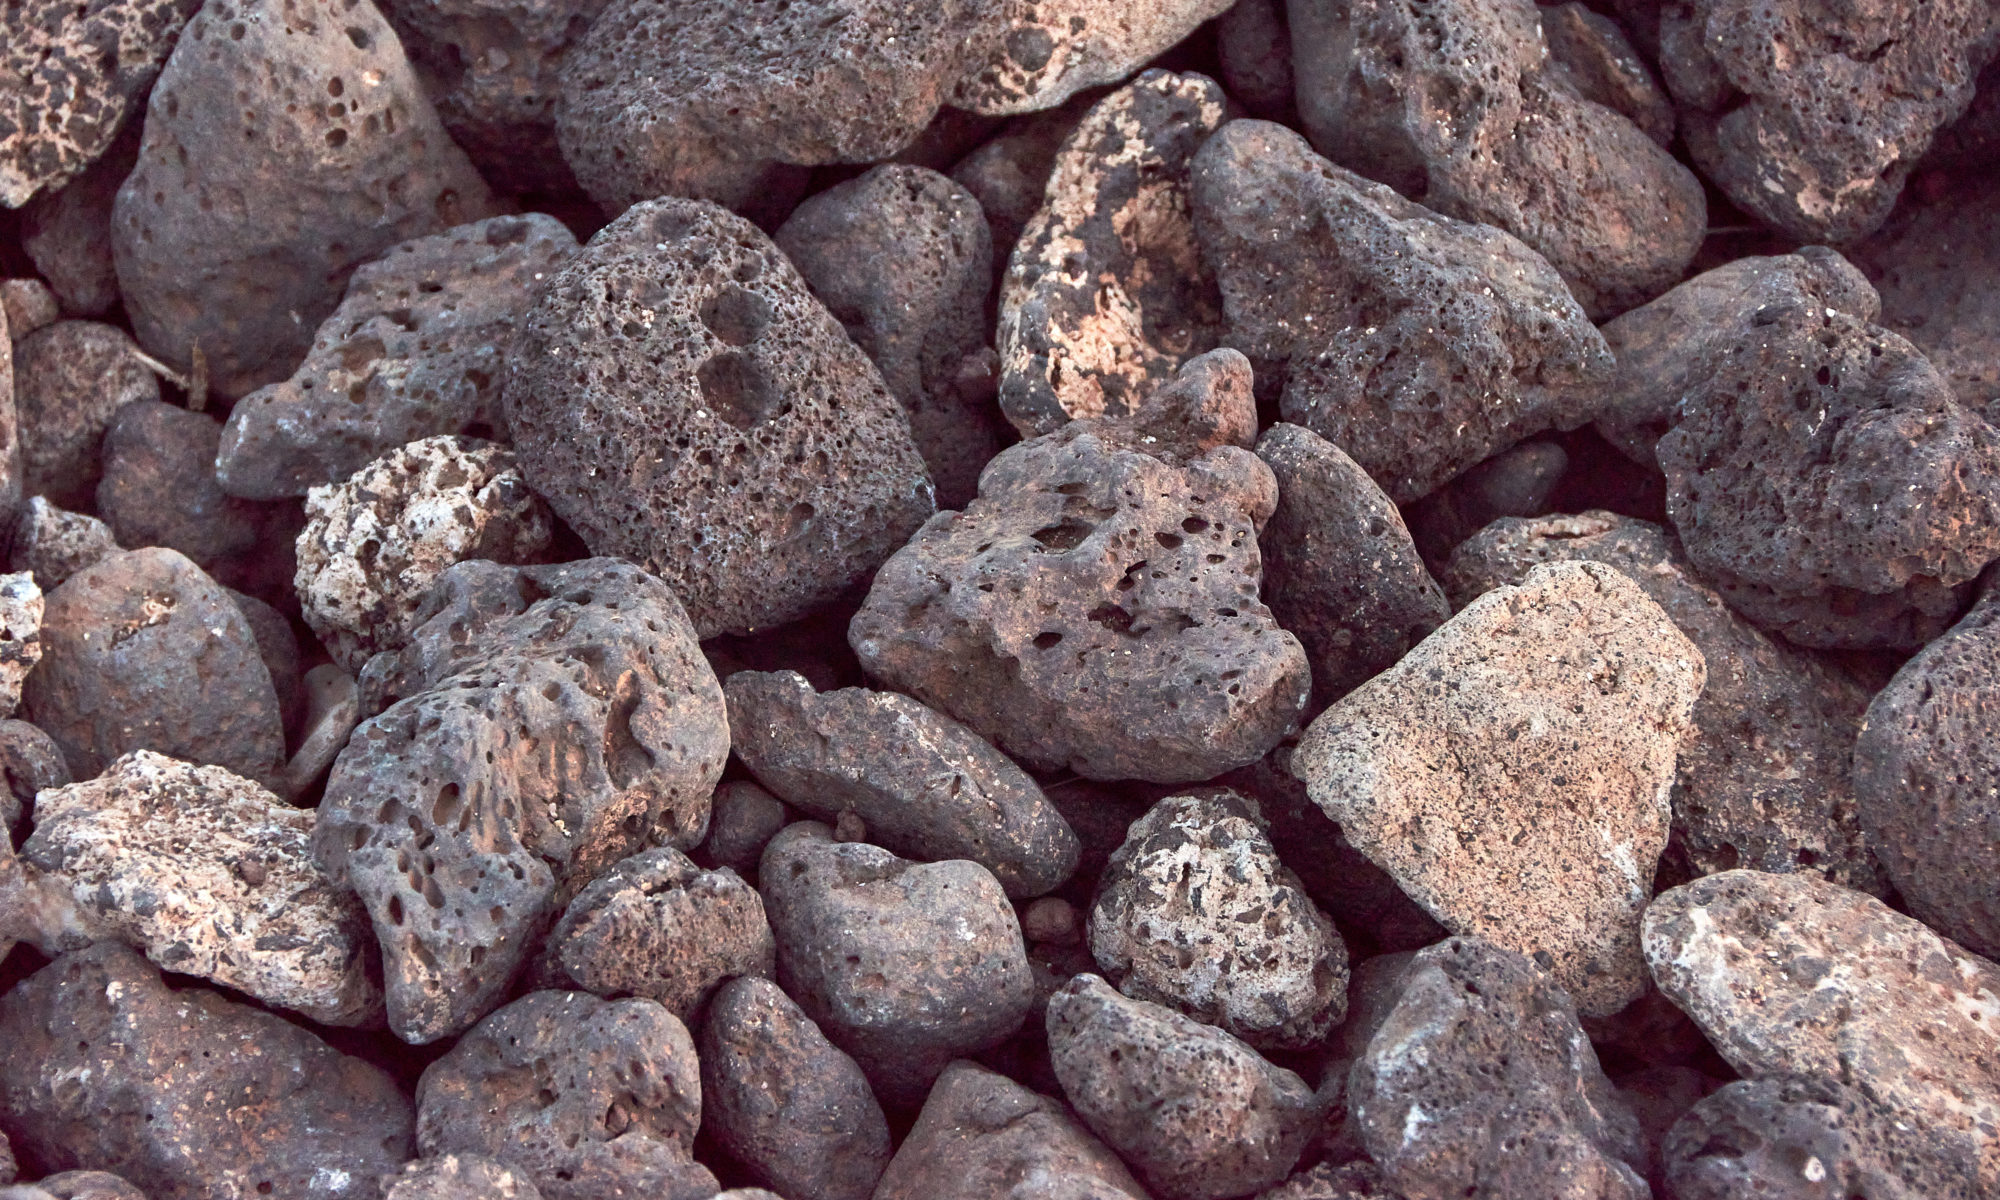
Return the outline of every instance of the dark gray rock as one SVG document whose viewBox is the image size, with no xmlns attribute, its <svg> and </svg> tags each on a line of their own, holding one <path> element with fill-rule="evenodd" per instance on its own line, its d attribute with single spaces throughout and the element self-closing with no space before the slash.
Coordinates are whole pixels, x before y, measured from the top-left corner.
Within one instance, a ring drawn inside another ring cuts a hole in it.
<svg viewBox="0 0 2000 1200">
<path fill-rule="evenodd" d="M 700 849 L 706 860 L 719 867 L 729 867 L 745 878 L 755 880 L 764 847 L 785 825 L 796 819 L 782 802 L 754 782 L 739 780 L 720 784 L 712 797 L 709 832 Z"/>
<path fill-rule="evenodd" d="M 111 241 L 111 212 L 117 190 L 136 162 L 141 125 L 128 122 L 110 148 L 79 175 L 57 190 L 42 193 L 21 210 L 21 247 L 60 300 L 65 315 L 100 318 L 118 304 L 120 298 Z"/>
<path fill-rule="evenodd" d="M 36 793 L 43 789 L 66 786 L 73 778 L 59 746 L 39 727 L 23 720 L 0 719 L 0 823 L 10 835 L 21 831 L 24 819 L 32 809 Z"/>
<path fill-rule="evenodd" d="M 141 400 L 119 408 L 105 431 L 102 448 L 103 475 L 96 489 L 96 509 L 121 545 L 133 548 L 160 546 L 177 550 L 212 574 L 226 561 L 266 551 L 271 523 L 268 507 L 226 495 L 216 482 L 214 463 L 223 426 L 215 417 L 156 400 Z"/>
<path fill-rule="evenodd" d="M 993 40 L 967 48 L 963 75 L 949 101 L 955 107 L 996 115 L 1027 112 L 1060 104 L 1082 89 L 1120 82 L 1194 32 L 1200 24 L 1227 8 L 1227 0 L 1001 0 L 987 9 Z"/>
<path fill-rule="evenodd" d="M 1245 106 L 1254 117 L 1280 122 L 1294 115 L 1295 84 L 1291 58 L 1290 36 L 1284 0 L 1238 0 L 1216 20 L 1215 31 L 1222 81 L 1230 98 Z"/>
<path fill-rule="evenodd" d="M 1511 447 L 1478 464 L 1411 507 L 1409 519 L 1413 540 L 1426 561 L 1441 566 L 1459 543 L 1497 519 L 1539 516 L 1549 511 L 1549 503 L 1569 466 L 1568 452 L 1556 441 L 1530 440 Z"/>
<path fill-rule="evenodd" d="M 1613 18 L 1594 11 L 1578 0 L 1540 8 L 1541 27 L 1556 69 L 1565 74 L 1572 89 L 1583 98 L 1621 113 L 1661 146 L 1671 149 L 1676 127 L 1675 109 L 1647 62 Z"/>
<path fill-rule="evenodd" d="M 100 474 L 100 447 L 113 418 L 128 403 L 161 398 L 158 378 L 135 358 L 132 339 L 114 326 L 88 321 L 58 321 L 18 339 L 13 349 L 15 382 L 14 399 L 22 455 L 21 494 L 45 496 L 51 503 L 67 508 L 85 508 L 92 502 Z"/>
<path fill-rule="evenodd" d="M 10 571 L 30 571 L 44 592 L 51 592 L 75 573 L 121 551 L 108 525 L 94 516 L 66 511 L 38 495 L 24 503 L 13 529 L 8 561 Z"/>
</svg>

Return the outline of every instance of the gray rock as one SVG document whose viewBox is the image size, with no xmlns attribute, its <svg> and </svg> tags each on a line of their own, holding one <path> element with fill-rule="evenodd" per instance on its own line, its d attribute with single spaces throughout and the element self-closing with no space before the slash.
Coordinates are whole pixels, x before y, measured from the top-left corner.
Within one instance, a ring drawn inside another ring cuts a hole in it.
<svg viewBox="0 0 2000 1200">
<path fill-rule="evenodd" d="M 18 704 L 25 679 L 42 658 L 40 634 L 45 608 L 44 596 L 31 573 L 0 574 L 0 719 L 11 717 Z"/>
<path fill-rule="evenodd" d="M 50 592 L 74 574 L 120 552 L 121 548 L 107 525 L 96 517 L 64 510 L 40 496 L 34 496 L 23 506 L 13 531 L 8 563 L 13 570 L 31 572 L 45 593 Z"/>
<path fill-rule="evenodd" d="M 383 1200 L 542 1200 L 541 1194 L 527 1173 L 507 1163 L 473 1154 L 447 1154 L 436 1157 L 412 1160 L 392 1177 L 385 1177 Z"/>
<path fill-rule="evenodd" d="M 706 860 L 720 867 L 729 867 L 748 879 L 755 879 L 763 850 L 770 839 L 795 818 L 782 802 L 754 782 L 739 780 L 724 783 L 717 787 L 711 801 L 711 816 L 708 835 L 700 849 Z"/>
<path fill-rule="evenodd" d="M 15 403 L 22 457 L 22 494 L 46 496 L 50 502 L 70 509 L 91 505 L 101 473 L 100 446 L 115 415 L 128 403 L 161 398 L 158 378 L 135 358 L 133 340 L 119 328 L 97 322 L 64 320 L 53 323 L 17 340 L 14 346 Z"/>
<path fill-rule="evenodd" d="M 1540 8 L 1541 27 L 1555 68 L 1565 75 L 1572 89 L 1584 99 L 1617 111 L 1629 119 L 1659 145 L 1671 150 L 1676 128 L 1675 109 L 1645 58 L 1613 17 L 1594 11 L 1578 0 Z"/>
<path fill-rule="evenodd" d="M 66 315 L 101 318 L 120 300 L 110 235 L 111 213 L 116 192 L 136 161 L 142 125 L 128 121 L 110 147 L 81 173 L 57 190 L 43 192 L 23 208 L 21 215 L 21 247 L 56 294 Z"/>
<path fill-rule="evenodd" d="M 269 552 L 263 543 L 283 540 L 273 535 L 273 508 L 227 496 L 215 481 L 214 464 L 222 426 L 215 417 L 148 398 L 121 406 L 104 431 L 101 452 L 103 475 L 95 490 L 96 507 L 120 545 L 132 547 L 162 546 L 177 550 L 212 574 L 242 580 L 241 560 Z"/>
<path fill-rule="evenodd" d="M 21 832 L 25 815 L 32 810 L 36 793 L 45 788 L 63 787 L 73 780 L 59 747 L 43 730 L 27 721 L 0 718 L 0 824 L 10 836 Z"/>
<path fill-rule="evenodd" d="M 1229 7 L 1226 0 L 1002 0 L 986 16 L 995 35 L 984 51 L 967 55 L 963 74 L 949 100 L 953 106 L 994 116 L 1052 108 L 1084 89 L 1119 82 Z"/>
</svg>

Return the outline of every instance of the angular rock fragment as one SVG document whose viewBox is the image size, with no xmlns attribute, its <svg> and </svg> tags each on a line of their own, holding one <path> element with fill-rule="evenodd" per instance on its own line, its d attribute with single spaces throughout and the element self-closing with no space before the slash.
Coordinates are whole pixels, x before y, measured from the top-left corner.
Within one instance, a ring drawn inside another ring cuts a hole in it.
<svg viewBox="0 0 2000 1200">
<path fill-rule="evenodd" d="M 88 321 L 58 321 L 18 340 L 14 347 L 15 402 L 22 457 L 22 492 L 70 509 L 91 505 L 100 475 L 100 445 L 116 413 L 130 402 L 160 399 L 159 379 L 136 359 L 132 339 L 114 326 Z"/>
<path fill-rule="evenodd" d="M 51 592 L 75 573 L 122 551 L 109 527 L 93 516 L 65 511 L 38 495 L 24 503 L 13 529 L 8 565 L 17 572 L 31 572 L 44 592 Z"/>
<path fill-rule="evenodd" d="M 502 1161 L 473 1154 L 447 1154 L 436 1157 L 413 1160 L 394 1175 L 383 1179 L 383 1200 L 542 1200 L 541 1194 L 525 1171 Z"/>
<path fill-rule="evenodd" d="M 964 74 L 950 98 L 952 106 L 988 115 L 1004 115 L 1053 108 L 1083 89 L 1119 82 L 1229 7 L 1229 0 L 1140 0 L 1115 3 L 1110 0 L 1003 0 L 991 6 L 994 35 L 984 52 L 975 51 L 964 61 Z"/>
<path fill-rule="evenodd" d="M 40 634 L 45 608 L 44 595 L 30 573 L 0 574 L 0 718 L 10 717 L 19 704 L 24 681 L 43 656 Z"/>
<path fill-rule="evenodd" d="M 11 342 L 17 343 L 32 333 L 56 321 L 61 315 L 60 304 L 50 287 L 38 277 L 0 279 L 0 312 L 4 312 L 8 324 Z"/>
</svg>

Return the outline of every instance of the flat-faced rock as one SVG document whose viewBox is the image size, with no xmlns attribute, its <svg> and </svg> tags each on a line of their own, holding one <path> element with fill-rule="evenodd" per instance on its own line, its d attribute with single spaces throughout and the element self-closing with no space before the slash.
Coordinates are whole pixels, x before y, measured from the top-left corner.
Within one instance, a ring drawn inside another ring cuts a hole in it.
<svg viewBox="0 0 2000 1200">
<path fill-rule="evenodd" d="M 1457 544 L 1499 518 L 1540 516 L 1550 511 L 1550 501 L 1569 467 L 1569 454 L 1558 441 L 1537 439 L 1517 444 L 1477 464 L 1413 506 L 1408 518 L 1415 546 L 1428 564 L 1443 564 Z"/>
<path fill-rule="evenodd" d="M 1227 0 L 999 0 L 987 18 L 997 36 L 984 52 L 968 55 L 963 76 L 950 98 L 952 106 L 994 116 L 1053 108 L 1084 89 L 1119 82 L 1229 7 Z"/>
<path fill-rule="evenodd" d="M 21 486 L 23 495 L 40 495 L 65 508 L 83 508 L 91 505 L 100 475 L 100 446 L 114 415 L 128 403 L 160 399 L 159 379 L 133 356 L 134 343 L 121 329 L 98 322 L 65 320 L 52 323 L 20 339 L 14 345 L 15 406 L 21 450 Z"/>
</svg>

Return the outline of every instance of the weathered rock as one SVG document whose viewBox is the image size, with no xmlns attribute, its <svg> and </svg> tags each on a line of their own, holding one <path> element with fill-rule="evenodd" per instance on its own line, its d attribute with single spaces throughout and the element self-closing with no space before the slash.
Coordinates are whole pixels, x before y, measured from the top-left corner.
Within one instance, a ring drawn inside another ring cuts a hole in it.
<svg viewBox="0 0 2000 1200">
<path fill-rule="evenodd" d="M 314 839 L 315 861 L 362 896 L 382 946 L 390 1026 L 408 1041 L 429 1041 L 462 1030 L 498 1003 L 535 939 L 565 903 L 603 868 L 649 845 L 692 846 L 705 834 L 707 801 L 727 757 L 727 723 L 721 694 L 677 599 L 663 584 L 627 563 L 596 559 L 554 566 L 509 568 L 476 560 L 449 568 L 432 587 L 401 657 L 377 656 L 363 682 L 364 694 L 394 703 L 356 729 L 329 778 Z"/>
<path fill-rule="evenodd" d="M 555 275 L 523 325 L 503 395 L 524 476 L 596 553 L 628 556 L 659 575 L 677 592 L 704 637 L 798 618 L 864 579 L 934 510 L 933 492 L 903 413 L 873 366 L 817 301 L 779 249 L 750 223 L 703 202 L 664 199 L 640 204 L 609 225 Z"/>
<path fill-rule="evenodd" d="M 1678 281 L 1706 233 L 1706 205 L 1698 179 L 1626 116 L 1582 96 L 1571 72 L 1555 65 L 1533 0 L 1457 0 L 1444 4 L 1391 0 L 1346 4 L 1330 0 L 1290 0 L 1300 117 L 1315 146 L 1329 157 L 1449 216 L 1503 228 L 1546 257 L 1593 316 L 1604 317 L 1649 299 Z"/>
<path fill-rule="evenodd" d="M 47 284 L 38 277 L 0 279 L 0 311 L 5 313 L 11 342 L 17 343 L 32 333 L 55 322 L 61 315 L 59 302 Z"/>
<path fill-rule="evenodd" d="M 15 401 L 22 452 L 22 491 L 28 496 L 40 495 L 63 507 L 78 508 L 91 504 L 100 475 L 100 444 L 116 413 L 129 402 L 160 399 L 159 380 L 135 358 L 132 338 L 113 326 L 87 321 L 57 321 L 17 341 L 14 347 Z"/>
<path fill-rule="evenodd" d="M 903 695 L 852 688 L 817 695 L 802 676 L 789 672 L 738 672 L 725 683 L 731 726 L 731 749 L 754 776 L 777 796 L 812 817 L 831 823 L 849 811 L 865 822 L 869 840 L 900 855 L 922 861 L 969 858 L 990 870 L 1012 897 L 1036 896 L 1057 888 L 1074 872 L 1080 850 L 1075 835 L 1029 775 L 966 727 Z"/>
<path fill-rule="evenodd" d="M 1153 1193 L 1169 1200 L 1207 1200 L 1241 1196 L 1284 1179 L 1317 1129 L 1322 1108 L 1312 1089 L 1294 1073 L 1272 1065 L 1235 1037 L 1162 1006 L 1125 997 L 1097 976 L 1085 974 L 1073 978 L 1049 1001 L 1047 1023 L 1051 1060 L 1068 1099 L 1088 1126 L 1137 1170 Z"/>
<path fill-rule="evenodd" d="M 216 571 L 222 562 L 262 551 L 268 523 L 266 507 L 226 495 L 215 481 L 214 462 L 222 427 L 215 417 L 148 398 L 124 405 L 114 414 L 103 436 L 101 455 L 103 475 L 96 488 L 96 508 L 120 544 L 134 548 L 161 546 L 179 551 L 205 570 Z"/>
<path fill-rule="evenodd" d="M 1203 141 L 1223 123 L 1226 96 L 1205 76 L 1152 70 L 1097 103 L 1069 135 L 1054 162 L 1042 205 L 1014 248 L 1001 289 L 998 349 L 1001 361 L 1000 403 L 1009 420 L 1025 435 L 1049 433 L 1071 418 L 1128 416 L 1185 362 L 1222 342 L 1222 305 L 1198 246 L 1189 212 L 1189 165 Z"/>
<path fill-rule="evenodd" d="M 777 985 L 765 979 L 746 977 L 731 981 L 718 994 L 703 1025 L 699 1041 L 705 1120 L 720 1143 L 759 1178 L 787 1195 L 822 1197 L 828 1200 L 868 1200 L 891 1155 L 887 1122 L 859 1066 L 824 1037 L 817 1025 Z"/>
<path fill-rule="evenodd" d="M 1533 440 L 1518 444 L 1478 464 L 1412 506 L 1408 519 L 1414 543 L 1427 563 L 1443 564 L 1462 541 L 1499 518 L 1540 516 L 1550 511 L 1550 501 L 1569 466 L 1567 450 L 1557 441 Z"/>
<path fill-rule="evenodd" d="M 1603 342 L 1551 266 L 1521 241 L 1495 228 L 1463 222 L 1426 209 L 1321 158 L 1294 132 L 1269 122 L 1237 121 L 1223 128 L 1193 159 L 1191 193 L 1202 251 L 1220 284 L 1231 340 L 1259 369 L 1260 389 L 1279 395 L 1285 419 L 1311 429 L 1347 452 L 1399 503 L 1420 497 L 1465 469 L 1537 431 L 1578 426 L 1590 418 L 1614 366 Z"/>
<path fill-rule="evenodd" d="M 0 521 L 5 521 L 11 529 L 21 502 L 23 478 L 23 453 L 19 434 L 14 371 L 14 344 L 4 295 L 0 295 Z"/>
<path fill-rule="evenodd" d="M 45 605 L 43 593 L 30 573 L 0 574 L 0 718 L 11 717 L 19 703 L 24 680 L 42 658 L 41 634 Z"/>
<path fill-rule="evenodd" d="M 301 649 L 288 617 L 264 600 L 237 590 L 225 588 L 226 593 L 242 614 L 250 629 L 260 657 L 270 675 L 277 698 L 283 725 L 288 734 L 297 730 L 305 711 L 306 700 L 301 662 Z"/>
<path fill-rule="evenodd" d="M 138 164 L 122 185 L 113 209 L 113 242 L 119 280 L 136 338 L 151 354 L 186 374 L 198 347 L 212 387 L 231 399 L 287 376 L 304 356 L 321 321 L 335 309 L 352 268 L 397 243 L 488 215 L 496 206 L 484 182 L 441 128 L 390 27 L 369 0 L 211 0 L 191 19 L 151 94 Z"/>
<path fill-rule="evenodd" d="M 0 825 L 10 835 L 20 831 L 24 815 L 31 810 L 37 793 L 42 789 L 64 787 L 73 781 L 59 746 L 37 726 L 22 720 L 0 719 Z"/>
<path fill-rule="evenodd" d="M 332 663 L 322 663 L 304 673 L 300 683 L 305 702 L 304 711 L 298 722 L 296 744 L 280 781 L 282 794 L 295 800 L 325 776 L 361 718 L 360 693 L 355 679 Z"/>
<path fill-rule="evenodd" d="M 1259 1194 L 1256 1200 L 1402 1200 L 1389 1185 L 1383 1171 L 1373 1163 L 1365 1159 L 1337 1165 L 1329 1160 L 1294 1176 L 1288 1180 Z"/>
<path fill-rule="evenodd" d="M 795 818 L 782 802 L 754 782 L 739 780 L 720 784 L 712 797 L 709 832 L 700 849 L 705 859 L 719 867 L 729 867 L 745 878 L 755 880 L 763 851 L 770 839 Z"/>
<path fill-rule="evenodd" d="M 1283 0 L 1238 0 L 1216 20 L 1215 31 L 1221 78 L 1228 95 L 1259 118 L 1281 122 L 1295 116 L 1295 80 L 1292 67 L 1289 29 Z"/>
<path fill-rule="evenodd" d="M 543 1200 L 528 1173 L 505 1162 L 473 1154 L 446 1154 L 433 1158 L 418 1159 L 406 1164 L 393 1176 L 383 1178 L 383 1200 Z"/>
<path fill-rule="evenodd" d="M 1748 1079 L 1788 1073 L 1840 1080 L 1859 1091 L 1899 1121 L 1921 1131 L 1939 1157 L 1970 1162 L 1983 1197 L 2000 1188 L 2000 966 L 1965 951 L 1873 898 L 1806 875 L 1776 875 L 1740 870 L 1714 874 L 1662 894 L 1645 913 L 1644 938 L 1647 962 L 1662 991 L 1693 1018 L 1723 1057 Z"/>
<path fill-rule="evenodd" d="M 499 1158 L 524 1170 L 548 1200 L 617 1200 L 659 1196 L 663 1200 L 702 1200 L 718 1190 L 712 1175 L 691 1158 L 691 1146 L 701 1118 L 702 1092 L 692 1040 L 681 1022 L 657 1003 L 643 999 L 608 1001 L 581 992 L 537 991 L 522 997 L 486 1018 L 424 1072 L 417 1093 L 417 1141 L 426 1156 L 460 1153 Z"/>
<path fill-rule="evenodd" d="M 1060 107 L 1011 119 L 1000 133 L 953 165 L 949 175 L 977 199 L 991 231 L 997 269 L 1003 272 L 1023 230 L 1041 208 L 1045 198 L 1046 185 L 1061 146 L 1100 96 L 1092 91 L 1071 98 Z"/>
<path fill-rule="evenodd" d="M 1578 96 L 1623 114 L 1659 145 L 1671 149 L 1676 127 L 1675 109 L 1647 63 L 1613 18 L 1592 10 L 1578 0 L 1541 8 L 1538 16 L 1554 67 L 1565 75 Z"/>
<path fill-rule="evenodd" d="M 377 1178 L 413 1156 L 411 1102 L 380 1069 L 344 1054 L 282 1017 L 234 1002 L 203 988 L 170 988 L 146 961 L 116 943 L 103 943 L 60 957 L 0 998 L 0 1103 L 10 1115 L 9 1135 L 46 1167 L 112 1169 L 156 1200 L 247 1200 L 262 1195 L 368 1199 L 381 1195 Z"/>
<path fill-rule="evenodd" d="M 440 434 L 505 432 L 500 410 L 500 388 L 515 326 L 550 275 L 577 250 L 574 236 L 552 216 L 498 216 L 400 243 L 356 269 L 337 308 L 322 322 L 304 359 L 288 379 L 255 390 L 231 410 L 213 468 L 224 491 L 253 500 L 305 495 L 311 485 L 338 483 L 401 445 Z"/>
<path fill-rule="evenodd" d="M 30 1190 L 35 1194 L 28 1200 L 40 1200 L 45 1196 L 53 1200 L 148 1200 L 145 1193 L 118 1175 L 98 1170 L 77 1170 L 60 1172 L 37 1181 Z"/>
<path fill-rule="evenodd" d="M 837 842 L 825 824 L 800 821 L 772 840 L 763 857 L 759 885 L 778 944 L 779 981 L 836 1045 L 854 1057 L 886 1104 L 915 1105 L 952 1058 L 996 1046 L 1019 1029 L 1032 999 L 1032 984 L 1017 919 L 996 879 L 983 867 L 966 860 L 914 864 L 864 842 Z"/>
<path fill-rule="evenodd" d="M 1668 858 L 1674 877 L 1687 878 L 1743 866 L 1774 872 L 1814 870 L 1840 884 L 1879 894 L 1886 890 L 1882 870 L 1864 843 L 1850 767 L 1867 693 L 1845 674 L 1761 632 L 1728 609 L 1719 595 L 1699 581 L 1671 534 L 1646 522 L 1598 510 L 1581 515 L 1498 521 L 1459 547 L 1445 572 L 1446 586 L 1461 606 L 1494 587 L 1519 584 L 1540 563 L 1575 560 L 1598 562 L 1622 572 L 1651 598 L 1699 650 L 1707 669 L 1705 687 L 1692 712 L 1694 735 L 1680 750 Z"/>
<path fill-rule="evenodd" d="M 1328 709 L 1308 729 L 1291 761 L 1310 794 L 1353 843 L 1448 928 L 1534 957 L 1589 1015 L 1607 1015 L 1625 1006 L 1645 988 L 1638 925 L 1668 833 L 1675 758 L 1706 676 L 1700 653 L 1636 584 L 1603 564 L 1564 562 L 1536 567 L 1519 587 L 1498 588 L 1474 601 L 1395 665 Z"/>
<path fill-rule="evenodd" d="M 93 516 L 65 511 L 41 496 L 34 496 L 23 505 L 13 531 L 8 563 L 13 570 L 31 572 L 44 592 L 50 592 L 75 573 L 121 551 L 109 527 Z"/>
<path fill-rule="evenodd" d="M 1229 7 L 1229 0 L 1141 0 L 1137 3 L 1110 3 L 1105 0 L 999 0 L 988 19 L 996 33 L 989 48 L 971 53 L 949 102 L 955 107 L 994 116 L 1053 108 L 1083 89 L 1119 82 Z"/>
<path fill-rule="evenodd" d="M 57 190 L 44 192 L 24 207 L 21 216 L 21 247 L 59 298 L 64 312 L 69 316 L 100 317 L 120 301 L 110 235 L 111 211 L 117 190 L 136 161 L 142 123 L 127 123 L 111 146 L 84 171 Z"/>
</svg>

